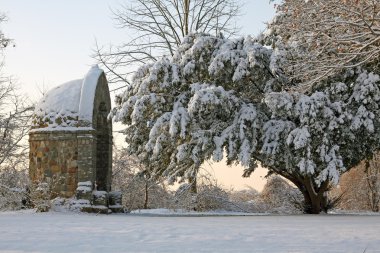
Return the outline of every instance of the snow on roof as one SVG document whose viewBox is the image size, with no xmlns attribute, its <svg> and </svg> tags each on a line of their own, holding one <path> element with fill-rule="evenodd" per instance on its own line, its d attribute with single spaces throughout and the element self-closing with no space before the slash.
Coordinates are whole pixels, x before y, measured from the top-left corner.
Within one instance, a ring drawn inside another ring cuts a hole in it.
<svg viewBox="0 0 380 253">
<path fill-rule="evenodd" d="M 81 91 L 81 96 L 79 104 L 79 118 L 83 120 L 88 120 L 92 122 L 93 107 L 95 96 L 96 87 L 100 76 L 103 72 L 97 65 L 94 65 L 87 74 L 84 79 Z"/>
<path fill-rule="evenodd" d="M 60 130 L 71 130 L 79 127 L 87 129 L 92 126 L 93 107 L 98 80 L 103 72 L 96 64 L 89 71 L 84 78 L 67 82 L 51 90 L 40 100 L 35 109 L 32 125 L 33 131 Z"/>
</svg>

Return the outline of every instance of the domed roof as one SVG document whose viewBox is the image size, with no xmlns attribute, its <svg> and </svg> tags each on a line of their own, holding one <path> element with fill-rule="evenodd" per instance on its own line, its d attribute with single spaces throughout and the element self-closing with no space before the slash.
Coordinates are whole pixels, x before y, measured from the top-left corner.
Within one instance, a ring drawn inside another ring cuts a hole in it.
<svg viewBox="0 0 380 253">
<path fill-rule="evenodd" d="M 32 129 L 39 130 L 75 130 L 79 128 L 92 128 L 92 122 L 95 94 L 99 79 L 104 72 L 95 64 L 89 71 L 84 78 L 67 82 L 54 88 L 45 94 L 36 106 L 35 111 L 33 116 Z"/>
</svg>

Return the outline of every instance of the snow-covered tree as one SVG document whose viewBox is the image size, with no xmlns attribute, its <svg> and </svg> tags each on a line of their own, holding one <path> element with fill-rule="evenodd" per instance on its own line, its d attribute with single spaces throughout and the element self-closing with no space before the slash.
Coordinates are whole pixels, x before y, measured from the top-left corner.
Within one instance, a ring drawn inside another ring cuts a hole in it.
<svg viewBox="0 0 380 253">
<path fill-rule="evenodd" d="M 253 104 L 247 104 L 241 105 L 242 101 L 231 90 L 236 90 L 243 97 L 255 94 L 254 99 L 264 100 L 263 84 L 270 79 L 269 71 L 261 61 L 269 61 L 270 50 L 256 44 L 250 39 L 235 42 L 212 36 L 206 36 L 193 35 L 186 38 L 176 55 L 170 60 L 166 58 L 153 64 L 146 65 L 139 70 L 134 77 L 133 84 L 120 96 L 116 100 L 118 107 L 115 111 L 115 119 L 129 125 L 125 132 L 126 140 L 129 144 L 128 149 L 150 164 L 156 173 L 162 174 L 174 180 L 179 176 L 191 177 L 195 175 L 203 161 L 213 156 L 214 136 L 220 135 L 224 129 L 228 127 L 236 112 L 240 112 L 242 125 L 245 117 L 248 121 L 255 116 L 255 108 Z M 223 67 L 223 58 L 228 63 L 229 53 L 236 54 L 234 66 L 229 69 Z M 238 63 L 240 68 L 236 71 L 235 82 L 226 83 L 225 79 L 230 80 L 233 69 Z M 224 156 L 221 145 L 215 154 L 219 160 Z M 231 146 L 230 162 L 236 159 L 235 149 Z M 258 85 L 252 89 L 248 84 L 254 80 Z M 255 69 L 257 76 L 244 76 Z M 244 47 L 248 47 L 252 49 L 249 56 Z M 249 164 L 249 155 L 244 160 L 244 164 Z M 216 83 L 225 84 L 227 90 Z M 222 53 L 214 58 L 213 53 Z M 245 59 L 240 59 L 240 54 L 244 55 Z M 273 82 L 268 82 L 267 87 L 271 86 Z M 252 63 L 247 62 L 250 56 Z"/>
<path fill-rule="evenodd" d="M 352 68 L 356 66 L 364 66 L 371 63 L 379 72 L 380 40 L 380 2 L 376 0 L 366 0 L 362 1 L 354 0 L 284 0 L 277 6 L 277 17 L 270 23 L 268 32 L 275 36 L 292 49 L 288 51 L 289 62 L 283 69 L 292 81 L 301 81 L 303 88 L 308 89 L 322 80 L 335 75 L 343 70 Z"/>
<path fill-rule="evenodd" d="M 189 178 L 194 177 L 202 163 L 209 158 L 219 162 L 226 153 L 228 164 L 239 163 L 245 167 L 244 176 L 249 176 L 255 169 L 259 162 L 273 172 L 285 177 L 297 186 L 305 198 L 306 212 L 318 213 L 327 206 L 325 193 L 331 185 L 338 182 L 340 174 L 377 149 L 379 141 L 379 121 L 380 79 L 377 74 L 359 68 L 347 71 L 344 75 L 331 79 L 320 85 L 319 89 L 307 95 L 299 93 L 286 91 L 287 87 L 282 84 L 283 76 L 281 70 L 286 61 L 279 49 L 273 50 L 258 43 L 250 37 L 233 40 L 202 34 L 192 34 L 186 38 L 175 55 L 144 66 L 136 73 L 132 83 L 123 94 L 117 97 L 117 107 L 114 111 L 115 119 L 127 125 L 125 132 L 129 150 L 140 157 L 149 167 L 152 173 L 165 176 L 173 181 L 179 178 Z"/>
<path fill-rule="evenodd" d="M 137 67 L 157 61 L 166 55 L 173 56 L 180 45 L 184 37 L 193 32 L 203 32 L 217 35 L 222 34 L 228 37 L 237 33 L 239 29 L 236 25 L 236 17 L 240 14 L 241 0 L 134 0 L 120 4 L 118 7 L 112 10 L 113 17 L 118 28 L 125 30 L 130 35 L 123 45 L 112 45 L 108 48 L 97 46 L 93 57 L 106 69 L 109 83 L 117 83 L 118 87 L 111 89 L 111 91 L 119 90 L 129 84 L 132 76 Z M 196 177 L 191 179 L 192 191 L 196 193 Z"/>
</svg>

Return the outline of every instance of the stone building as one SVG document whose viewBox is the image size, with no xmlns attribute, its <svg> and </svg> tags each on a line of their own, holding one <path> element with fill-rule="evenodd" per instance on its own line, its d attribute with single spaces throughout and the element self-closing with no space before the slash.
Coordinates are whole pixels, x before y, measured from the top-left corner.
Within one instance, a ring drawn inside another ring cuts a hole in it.
<svg viewBox="0 0 380 253">
<path fill-rule="evenodd" d="M 65 83 L 47 92 L 36 107 L 33 117 L 32 128 L 29 134 L 30 154 L 30 177 L 33 183 L 49 182 L 53 195 L 67 198 L 75 196 L 82 199 L 90 199 L 91 195 L 84 197 L 86 192 L 99 191 L 107 192 L 111 191 L 112 153 L 112 123 L 107 117 L 111 108 L 110 96 L 107 82 L 104 72 L 96 66 L 93 66 L 83 79 L 75 80 Z"/>
</svg>

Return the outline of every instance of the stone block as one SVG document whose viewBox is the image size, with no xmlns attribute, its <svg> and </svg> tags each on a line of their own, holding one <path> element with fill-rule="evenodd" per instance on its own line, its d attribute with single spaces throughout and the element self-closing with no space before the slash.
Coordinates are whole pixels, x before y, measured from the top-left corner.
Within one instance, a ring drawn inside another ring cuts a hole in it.
<svg viewBox="0 0 380 253">
<path fill-rule="evenodd" d="M 54 160 L 50 160 L 49 162 L 49 166 L 53 166 L 57 165 L 57 162 Z"/>
<path fill-rule="evenodd" d="M 101 206 L 85 206 L 80 209 L 81 212 L 96 213 L 104 214 L 108 214 L 112 211 L 107 208 L 109 207 Z"/>
<path fill-rule="evenodd" d="M 70 173 L 67 177 L 67 184 L 68 186 L 72 186 L 74 187 L 74 191 L 75 189 L 77 184 L 76 181 L 76 176 L 71 174 Z"/>
<path fill-rule="evenodd" d="M 55 173 L 59 173 L 61 171 L 59 166 L 58 165 L 54 165 L 50 167 L 51 171 L 51 172 L 55 174 Z"/>
<path fill-rule="evenodd" d="M 48 169 L 46 170 L 44 170 L 44 174 L 45 178 L 51 178 L 53 175 L 52 171 Z"/>
<path fill-rule="evenodd" d="M 70 161 L 69 166 L 70 167 L 77 167 L 78 165 L 76 160 L 74 159 Z"/>
<path fill-rule="evenodd" d="M 89 181 L 85 181 L 87 182 L 79 182 L 76 191 L 76 198 L 79 199 L 83 199 L 87 200 L 92 201 L 92 183 Z"/>
<path fill-rule="evenodd" d="M 61 167 L 61 172 L 64 173 L 68 173 L 67 165 L 65 164 L 64 163 Z"/>
<path fill-rule="evenodd" d="M 114 213 L 123 213 L 127 212 L 123 206 L 119 205 L 120 206 L 109 206 L 109 209 Z"/>
<path fill-rule="evenodd" d="M 122 205 L 122 193 L 119 191 L 111 191 L 113 192 L 109 192 L 109 203 L 110 207 L 112 205 Z"/>
<path fill-rule="evenodd" d="M 105 191 L 93 191 L 93 204 L 95 205 L 104 206 L 108 206 L 108 193 Z"/>
<path fill-rule="evenodd" d="M 77 167 L 72 167 L 68 169 L 68 173 L 72 174 L 76 174 L 77 172 Z"/>
</svg>

